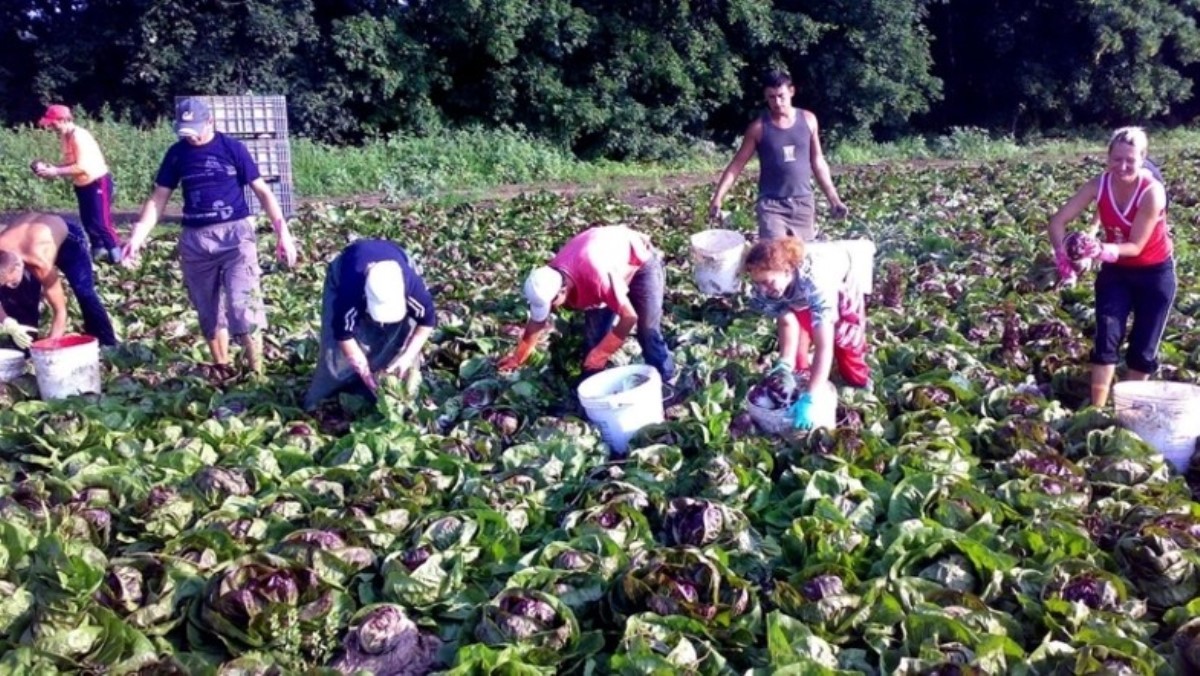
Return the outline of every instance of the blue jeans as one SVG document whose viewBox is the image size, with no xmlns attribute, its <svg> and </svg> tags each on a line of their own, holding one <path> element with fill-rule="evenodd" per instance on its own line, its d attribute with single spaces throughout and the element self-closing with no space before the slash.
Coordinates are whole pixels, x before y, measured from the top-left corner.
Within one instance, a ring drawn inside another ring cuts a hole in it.
<svg viewBox="0 0 1200 676">
<path fill-rule="evenodd" d="M 629 285 L 629 299 L 638 317 L 636 329 L 636 335 L 646 363 L 658 370 L 664 381 L 671 380 L 675 371 L 675 366 L 661 330 L 662 312 L 665 289 L 665 271 L 660 253 L 656 253 L 635 274 Z M 584 317 L 584 358 L 599 343 L 612 328 L 616 313 L 607 308 L 586 311 Z M 585 371 L 583 375 L 586 377 L 596 372 Z"/>
<path fill-rule="evenodd" d="M 108 315 L 96 290 L 87 235 L 80 224 L 67 219 L 68 234 L 59 249 L 55 263 L 68 282 L 80 307 L 86 332 L 97 339 L 101 345 L 110 346 L 117 344 L 115 333 Z"/>
</svg>

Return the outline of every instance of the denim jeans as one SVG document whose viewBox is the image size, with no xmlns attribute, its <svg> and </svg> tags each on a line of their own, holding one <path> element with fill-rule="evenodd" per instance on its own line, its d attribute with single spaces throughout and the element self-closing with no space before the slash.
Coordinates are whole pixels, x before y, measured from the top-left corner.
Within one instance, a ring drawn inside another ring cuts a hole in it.
<svg viewBox="0 0 1200 676">
<path fill-rule="evenodd" d="M 79 223 L 67 219 L 68 233 L 58 251 L 55 263 L 69 284 L 80 307 L 86 333 L 97 338 L 101 345 L 108 346 L 116 345 L 117 341 L 111 321 L 95 288 L 92 263 L 87 236 Z"/>
<path fill-rule="evenodd" d="M 676 371 L 673 359 L 664 339 L 661 328 L 665 287 L 665 270 L 660 253 L 656 253 L 635 274 L 629 285 L 629 299 L 637 315 L 636 335 L 646 363 L 658 370 L 664 381 L 670 380 Z M 587 310 L 584 315 L 584 357 L 601 342 L 607 333 L 612 329 L 615 312 L 607 308 Z M 595 372 L 584 372 L 585 377 Z"/>
</svg>

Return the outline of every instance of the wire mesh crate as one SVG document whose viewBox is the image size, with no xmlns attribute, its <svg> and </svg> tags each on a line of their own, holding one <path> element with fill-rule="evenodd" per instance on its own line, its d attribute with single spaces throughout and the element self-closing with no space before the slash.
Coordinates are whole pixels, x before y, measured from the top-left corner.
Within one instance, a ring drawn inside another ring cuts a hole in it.
<svg viewBox="0 0 1200 676">
<path fill-rule="evenodd" d="M 285 217 L 292 218 L 295 214 L 295 197 L 293 187 L 290 181 L 285 182 L 276 177 L 267 177 L 263 177 L 275 196 Z M 245 198 L 252 214 L 256 215 L 264 213 L 262 207 L 252 189 L 248 185 L 245 189 Z"/>
<path fill-rule="evenodd" d="M 242 139 L 257 138 L 286 138 L 288 134 L 286 96 L 199 96 L 193 97 L 203 100 L 212 112 L 215 128 L 219 131 Z M 176 106 L 182 99 L 191 97 L 177 97 Z"/>
<path fill-rule="evenodd" d="M 262 176 L 286 178 L 289 184 L 291 181 L 292 173 L 289 141 L 285 140 L 261 139 L 250 139 L 242 141 L 257 165 Z"/>
</svg>

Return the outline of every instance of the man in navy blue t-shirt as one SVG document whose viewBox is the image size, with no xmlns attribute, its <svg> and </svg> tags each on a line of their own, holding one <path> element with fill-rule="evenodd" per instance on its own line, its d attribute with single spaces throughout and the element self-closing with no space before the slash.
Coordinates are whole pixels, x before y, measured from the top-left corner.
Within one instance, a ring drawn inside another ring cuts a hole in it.
<svg viewBox="0 0 1200 676">
<path fill-rule="evenodd" d="M 291 268 L 297 259 L 296 247 L 275 197 L 242 142 L 215 131 L 210 111 L 200 99 L 188 98 L 177 106 L 175 128 L 181 139 L 169 148 L 158 171 L 153 192 L 143 208 L 123 253 L 126 266 L 136 266 L 137 257 L 175 189 L 182 187 L 184 205 L 179 248 L 184 282 L 215 364 L 228 368 L 230 334 L 243 346 L 246 360 L 254 373 L 262 373 L 260 330 L 267 326 L 260 285 L 260 273 L 253 222 L 242 190 L 249 184 L 271 221 L 277 237 L 277 256 Z"/>
<path fill-rule="evenodd" d="M 314 379 L 305 399 L 305 409 L 314 409 L 325 399 L 358 383 L 372 396 L 377 389 L 376 373 L 383 372 L 402 377 L 416 374 L 419 354 L 437 323 L 432 297 L 423 280 L 412 267 L 407 254 L 400 246 L 385 240 L 361 239 L 347 246 L 329 265 L 323 294 L 321 344 Z"/>
</svg>

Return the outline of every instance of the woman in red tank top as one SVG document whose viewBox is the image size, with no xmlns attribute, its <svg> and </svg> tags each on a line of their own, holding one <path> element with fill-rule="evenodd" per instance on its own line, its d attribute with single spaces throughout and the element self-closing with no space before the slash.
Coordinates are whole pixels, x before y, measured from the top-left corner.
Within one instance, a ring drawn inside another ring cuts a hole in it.
<svg viewBox="0 0 1200 676">
<path fill-rule="evenodd" d="M 1117 129 L 1108 144 L 1107 171 L 1083 185 L 1052 218 L 1047 226 L 1062 281 L 1073 282 L 1081 260 L 1094 259 L 1103 263 L 1096 278 L 1096 333 L 1092 355 L 1091 404 L 1102 407 L 1106 405 L 1130 314 L 1133 318 L 1125 358 L 1129 379 L 1144 380 L 1158 369 L 1157 353 L 1176 290 L 1173 249 L 1165 213 L 1165 187 L 1144 168 L 1148 142 L 1143 130 L 1134 126 Z M 1066 225 L 1081 215 L 1093 202 L 1097 207 L 1103 242 L 1084 234 L 1078 235 L 1080 243 L 1069 253 L 1066 244 Z"/>
</svg>

